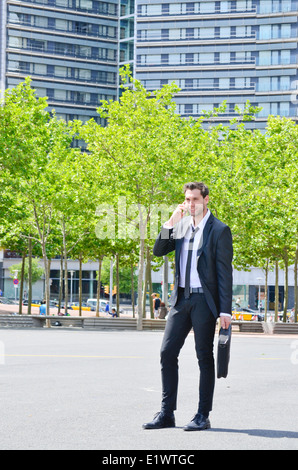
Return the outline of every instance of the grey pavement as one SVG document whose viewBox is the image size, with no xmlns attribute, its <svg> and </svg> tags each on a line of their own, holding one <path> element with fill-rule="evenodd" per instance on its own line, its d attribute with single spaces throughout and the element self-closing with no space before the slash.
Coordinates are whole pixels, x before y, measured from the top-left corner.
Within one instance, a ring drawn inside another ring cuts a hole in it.
<svg viewBox="0 0 298 470">
<path fill-rule="evenodd" d="M 180 356 L 180 378 L 178 408 L 176 412 L 176 428 L 160 430 L 142 430 L 142 423 L 151 419 L 160 406 L 160 381 L 159 350 L 163 332 L 113 331 L 97 331 L 66 328 L 46 329 L 0 329 L 0 450 L 7 450 L 130 450 L 174 451 L 275 449 L 279 450 L 298 449 L 298 336 L 277 336 L 233 334 L 229 376 L 225 379 L 217 379 L 213 410 L 210 417 L 212 429 L 200 432 L 185 432 L 182 428 L 195 414 L 197 406 L 198 368 L 194 350 L 193 335 L 189 335 Z"/>
</svg>

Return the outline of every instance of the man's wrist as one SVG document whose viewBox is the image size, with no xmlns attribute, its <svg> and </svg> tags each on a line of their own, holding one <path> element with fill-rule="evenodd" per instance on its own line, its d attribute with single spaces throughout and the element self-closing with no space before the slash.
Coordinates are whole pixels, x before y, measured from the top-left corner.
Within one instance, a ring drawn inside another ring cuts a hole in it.
<svg viewBox="0 0 298 470">
<path fill-rule="evenodd" d="M 169 228 L 167 229 L 173 228 L 173 225 L 170 220 L 166 222 L 165 223 L 163 226 L 165 228 Z"/>
</svg>

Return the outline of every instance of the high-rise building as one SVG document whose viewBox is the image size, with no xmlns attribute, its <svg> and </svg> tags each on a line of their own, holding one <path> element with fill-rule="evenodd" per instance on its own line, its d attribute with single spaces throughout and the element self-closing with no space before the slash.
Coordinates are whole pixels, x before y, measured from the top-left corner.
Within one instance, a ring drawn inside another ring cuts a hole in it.
<svg viewBox="0 0 298 470">
<path fill-rule="evenodd" d="M 135 0 L 120 0 L 119 13 L 119 30 L 120 28 L 119 37 L 119 65 L 120 67 L 125 64 L 130 64 L 130 67 L 133 73 L 134 72 L 135 52 Z"/>
<path fill-rule="evenodd" d="M 135 77 L 140 79 L 148 90 L 158 89 L 164 84 L 175 81 L 181 90 L 175 99 L 178 113 L 184 116 L 201 116 L 204 110 L 209 111 L 226 100 L 227 106 L 225 113 L 219 115 L 218 119 L 224 121 L 237 115 L 234 110 L 236 104 L 243 109 L 247 99 L 253 105 L 262 107 L 262 111 L 257 115 L 255 123 L 250 124 L 251 127 L 264 128 L 269 114 L 290 117 L 297 120 L 297 92 L 298 87 L 297 66 L 297 14 L 297 2 L 289 0 L 238 0 L 234 1 L 136 0 L 136 14 Z"/>
<path fill-rule="evenodd" d="M 247 101 L 263 108 L 250 127 L 264 128 L 269 114 L 285 116 L 297 120 L 297 99 L 298 79 L 297 75 L 298 9 L 298 0 L 231 0 L 227 1 L 151 0 L 109 0 L 105 2 L 98 0 L 0 0 L 0 90 L 14 86 L 28 75 L 32 76 L 32 84 L 40 96 L 48 96 L 49 108 L 55 108 L 57 114 L 64 118 L 85 120 L 91 117 L 99 119 L 96 111 L 101 99 L 114 99 L 118 97 L 118 67 L 129 62 L 134 74 L 150 91 L 159 88 L 164 84 L 175 81 L 181 90 L 175 98 L 177 105 L 177 112 L 183 116 L 199 116 L 226 101 L 227 105 L 225 113 L 219 115 L 217 119 L 225 122 L 236 115 L 235 104 L 243 108 Z"/>
<path fill-rule="evenodd" d="M 80 119 L 84 121 L 92 117 L 99 119 L 96 111 L 102 99 L 117 99 L 118 81 L 118 0 L 101 1 L 97 0 L 0 0 L 0 78 L 0 87 L 2 91 L 6 88 L 13 87 L 30 74 L 33 85 L 39 96 L 47 96 L 50 109 L 55 109 L 58 116 L 67 119 Z"/>
</svg>

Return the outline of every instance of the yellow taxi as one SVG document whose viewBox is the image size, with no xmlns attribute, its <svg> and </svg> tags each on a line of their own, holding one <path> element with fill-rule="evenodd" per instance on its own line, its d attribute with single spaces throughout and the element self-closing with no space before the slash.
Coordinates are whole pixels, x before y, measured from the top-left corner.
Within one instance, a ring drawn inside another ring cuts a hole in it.
<svg viewBox="0 0 298 470">
<path fill-rule="evenodd" d="M 79 303 L 74 303 L 76 304 L 71 304 L 71 306 L 69 308 L 73 310 L 79 310 Z M 81 309 L 81 310 L 86 311 L 91 311 L 91 307 L 89 307 L 85 305 L 83 306 L 82 304 Z"/>
</svg>

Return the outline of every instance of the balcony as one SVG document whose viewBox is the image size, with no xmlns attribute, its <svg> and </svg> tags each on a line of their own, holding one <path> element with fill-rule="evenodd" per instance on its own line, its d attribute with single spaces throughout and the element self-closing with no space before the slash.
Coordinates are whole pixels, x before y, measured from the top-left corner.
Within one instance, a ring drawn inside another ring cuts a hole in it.
<svg viewBox="0 0 298 470">
<path fill-rule="evenodd" d="M 212 11 L 199 11 L 192 5 L 186 5 L 185 9 L 180 8 L 180 12 L 178 8 L 174 11 L 170 11 L 168 5 L 163 5 L 162 11 L 156 7 L 156 13 L 150 12 L 149 14 L 142 9 L 142 6 L 139 6 L 138 17 L 143 18 L 148 18 L 167 17 L 176 17 L 181 16 L 182 18 L 192 16 L 201 17 L 219 15 L 235 15 L 252 14 L 256 14 L 257 10 L 254 6 L 250 8 L 231 8 L 223 9 L 215 7 Z"/>
<path fill-rule="evenodd" d="M 282 1 L 280 6 L 277 2 L 274 2 L 274 6 L 272 8 L 272 4 L 264 5 L 258 5 L 257 8 L 257 14 L 260 15 L 269 15 L 273 14 L 286 13 L 297 12 L 298 8 L 298 2 L 288 1 Z"/>
<path fill-rule="evenodd" d="M 12 45 L 8 45 L 7 52 L 16 52 L 21 53 L 38 55 L 45 56 L 53 56 L 60 57 L 71 60 L 74 59 L 89 61 L 116 63 L 116 59 L 115 54 L 113 58 L 109 57 L 104 53 L 96 53 L 93 47 L 91 52 L 87 51 L 86 52 L 78 50 L 74 48 L 54 48 L 54 49 L 47 47 L 48 46 L 43 44 L 41 45 L 33 45 L 25 47 L 20 47 Z"/>
<path fill-rule="evenodd" d="M 236 59 L 231 59 L 226 61 L 214 60 L 210 60 L 210 62 L 206 62 L 202 63 L 193 61 L 178 62 L 172 63 L 166 60 L 162 60 L 158 62 L 145 63 L 137 58 L 136 65 L 139 67 L 180 67 L 184 66 L 189 67 L 224 66 L 255 65 L 256 61 L 255 58 L 242 58 Z"/>
<path fill-rule="evenodd" d="M 187 41 L 188 42 L 194 42 L 201 41 L 199 42 L 212 41 L 222 41 L 227 42 L 225 41 L 242 40 L 256 40 L 256 32 L 249 33 L 251 34 L 238 35 L 235 33 L 226 34 L 226 35 L 215 33 L 212 37 L 198 36 L 195 37 L 194 34 L 186 33 L 185 36 L 181 35 L 176 37 L 170 37 L 169 33 L 163 33 L 154 35 L 151 32 L 150 37 L 145 37 L 145 38 L 141 36 L 140 32 L 138 32 L 138 37 L 137 39 L 138 43 L 163 42 L 172 42 L 176 41 L 180 43 Z"/>
<path fill-rule="evenodd" d="M 70 0 L 66 0 L 62 3 L 61 0 L 27 0 L 20 2 L 18 0 L 8 1 L 7 2 L 8 4 L 12 3 L 15 4 L 22 3 L 22 8 L 27 3 L 36 5 L 36 9 L 40 4 L 44 8 L 48 7 L 49 10 L 63 10 L 74 11 L 78 13 L 104 16 L 117 18 L 118 12 L 118 5 L 112 3 L 96 1 L 90 2 L 91 8 L 85 8 L 82 6 L 77 6 L 77 2 L 73 2 Z"/>
<path fill-rule="evenodd" d="M 45 27 L 38 26 L 32 25 L 28 22 L 22 22 L 14 20 L 10 18 L 9 19 L 7 27 L 11 29 L 18 29 L 27 30 L 31 32 L 41 32 L 44 34 L 48 33 L 49 34 L 73 36 L 77 37 L 81 36 L 89 39 L 117 41 L 117 31 L 116 26 L 114 35 L 105 34 L 97 32 L 90 30 L 90 25 L 86 24 L 86 27 L 78 26 L 74 24 L 72 28 L 67 28 L 64 30 L 58 28 L 45 26 Z"/>
</svg>

